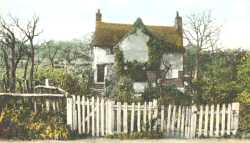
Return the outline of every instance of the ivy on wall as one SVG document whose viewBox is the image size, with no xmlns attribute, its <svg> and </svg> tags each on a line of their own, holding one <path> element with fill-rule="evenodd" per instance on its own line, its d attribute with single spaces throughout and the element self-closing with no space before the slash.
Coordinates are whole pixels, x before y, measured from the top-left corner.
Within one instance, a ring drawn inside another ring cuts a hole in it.
<svg viewBox="0 0 250 143">
<path fill-rule="evenodd" d="M 147 44 L 148 48 L 148 56 L 149 58 L 147 62 L 143 63 L 142 63 L 135 61 L 130 62 L 128 61 L 124 61 L 124 57 L 122 51 L 117 46 L 115 49 L 115 66 L 117 73 L 118 77 L 121 76 L 127 76 L 134 80 L 135 81 L 145 81 L 147 80 L 146 71 L 159 71 L 160 69 L 161 62 L 162 56 L 164 53 L 173 53 L 175 52 L 182 53 L 184 52 L 184 48 L 177 48 L 173 45 L 161 39 L 156 35 L 147 29 L 140 18 L 138 18 L 134 24 L 132 30 L 127 36 L 137 32 L 136 31 L 139 29 L 144 33 L 149 36 L 149 40 Z M 126 70 L 125 68 L 126 65 Z"/>
<path fill-rule="evenodd" d="M 117 74 L 117 75 L 122 76 L 124 75 L 124 57 L 122 52 L 119 48 L 115 48 L 115 67 Z"/>
</svg>

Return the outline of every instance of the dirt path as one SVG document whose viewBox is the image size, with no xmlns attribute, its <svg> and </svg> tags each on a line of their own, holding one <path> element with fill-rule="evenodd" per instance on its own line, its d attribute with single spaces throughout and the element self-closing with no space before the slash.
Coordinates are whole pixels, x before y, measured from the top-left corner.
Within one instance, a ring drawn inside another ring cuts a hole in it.
<svg viewBox="0 0 250 143">
<path fill-rule="evenodd" d="M 48 140 L 44 140 L 26 141 L 8 140 L 0 140 L 0 143 L 24 143 L 28 142 L 33 143 L 250 143 L 250 140 L 231 139 L 196 139 L 192 140 L 178 139 L 167 139 L 149 140 L 126 140 L 108 139 L 83 139 L 81 140 L 62 141 Z"/>
</svg>

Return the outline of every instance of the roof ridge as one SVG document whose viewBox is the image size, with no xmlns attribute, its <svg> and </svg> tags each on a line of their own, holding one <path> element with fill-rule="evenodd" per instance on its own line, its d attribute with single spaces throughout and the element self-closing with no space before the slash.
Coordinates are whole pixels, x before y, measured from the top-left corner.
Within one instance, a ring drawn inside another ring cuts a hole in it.
<svg viewBox="0 0 250 143">
<path fill-rule="evenodd" d="M 104 22 L 102 21 L 97 23 L 102 24 L 107 24 L 121 26 L 133 26 L 133 24 L 125 23 L 120 23 L 108 22 Z M 153 27 L 158 28 L 156 27 L 163 28 L 172 28 L 176 29 L 175 26 L 171 26 L 161 25 L 151 25 L 143 24 L 147 27 Z"/>
</svg>

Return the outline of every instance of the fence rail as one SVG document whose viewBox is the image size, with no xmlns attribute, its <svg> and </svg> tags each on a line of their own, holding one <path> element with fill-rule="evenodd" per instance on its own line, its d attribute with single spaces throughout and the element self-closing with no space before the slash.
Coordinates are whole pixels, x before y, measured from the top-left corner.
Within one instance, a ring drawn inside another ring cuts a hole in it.
<svg viewBox="0 0 250 143">
<path fill-rule="evenodd" d="M 161 131 L 165 136 L 172 137 L 188 138 L 203 137 L 219 137 L 227 135 L 235 135 L 238 129 L 239 117 L 239 103 L 235 103 L 218 105 L 182 106 L 172 105 L 165 106 L 161 105 L 157 105 L 157 101 L 155 100 L 151 102 L 139 103 L 132 103 L 132 104 L 117 102 L 97 97 L 87 98 L 73 95 L 73 96 L 67 98 L 67 123 L 71 128 L 74 131 L 80 134 L 88 134 L 92 136 L 102 136 L 123 133 L 128 133 L 146 131 Z"/>
<path fill-rule="evenodd" d="M 1 103 L 0 108 L 4 108 L 6 106 L 13 106 L 13 105 L 18 107 L 18 105 L 28 105 L 32 108 L 34 112 L 43 111 L 63 112 L 65 112 L 66 98 L 67 97 L 63 94 L 51 94 L 25 93 L 0 93 L 0 101 Z"/>
</svg>

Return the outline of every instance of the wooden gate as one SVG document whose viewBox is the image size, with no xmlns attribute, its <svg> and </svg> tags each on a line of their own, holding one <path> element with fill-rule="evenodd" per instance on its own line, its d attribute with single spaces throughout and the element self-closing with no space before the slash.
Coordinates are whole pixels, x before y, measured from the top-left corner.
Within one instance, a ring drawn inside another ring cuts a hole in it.
<svg viewBox="0 0 250 143">
<path fill-rule="evenodd" d="M 203 137 L 218 137 L 228 135 L 235 135 L 238 129 L 239 103 L 216 105 L 194 106 L 187 106 L 167 105 L 169 106 L 158 105 L 156 100 L 151 102 L 139 103 L 132 103 L 132 104 L 117 102 L 102 98 L 88 98 L 77 96 L 72 96 L 71 98 L 67 98 L 67 123 L 73 131 L 75 131 L 79 134 L 88 134 L 92 136 L 103 136 L 115 134 L 148 131 L 158 131 L 163 133 L 165 137 L 188 138 Z"/>
</svg>

